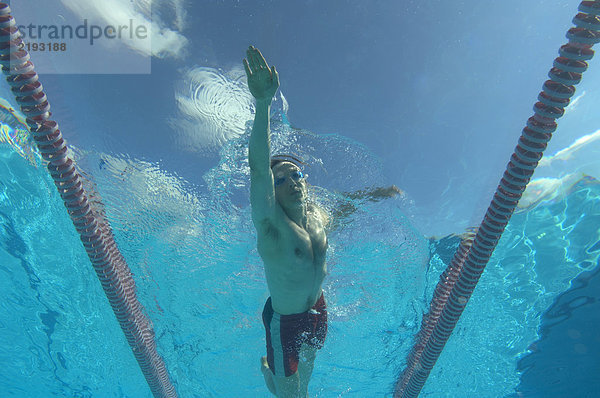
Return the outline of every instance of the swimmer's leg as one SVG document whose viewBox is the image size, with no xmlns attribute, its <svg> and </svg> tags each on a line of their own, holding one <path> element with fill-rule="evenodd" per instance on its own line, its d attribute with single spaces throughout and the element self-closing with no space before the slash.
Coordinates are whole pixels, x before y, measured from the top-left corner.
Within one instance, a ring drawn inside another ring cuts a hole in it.
<svg viewBox="0 0 600 398">
<path fill-rule="evenodd" d="M 303 344 L 301 349 L 300 356 L 300 360 L 298 366 L 298 371 L 300 378 L 300 392 L 302 397 L 308 397 L 308 384 L 310 380 L 313 370 L 316 356 L 317 348 L 311 345 L 307 344 Z"/>
<path fill-rule="evenodd" d="M 273 375 L 273 380 L 275 385 L 276 393 L 277 398 L 304 398 L 307 396 L 301 392 L 300 387 L 300 379 L 299 372 L 295 372 L 295 373 L 287 377 Z"/>
<path fill-rule="evenodd" d="M 262 356 L 264 357 L 261 357 L 261 371 L 263 374 L 267 387 L 272 394 L 276 395 L 275 385 L 273 379 L 273 374 L 269 367 L 266 356 Z"/>
<path fill-rule="evenodd" d="M 299 371 L 287 377 L 279 376 L 274 376 L 267 363 L 266 357 L 261 357 L 261 370 L 264 376 L 266 384 L 270 392 L 279 398 L 306 398 L 306 391 L 302 391 L 300 387 L 300 380 Z"/>
</svg>

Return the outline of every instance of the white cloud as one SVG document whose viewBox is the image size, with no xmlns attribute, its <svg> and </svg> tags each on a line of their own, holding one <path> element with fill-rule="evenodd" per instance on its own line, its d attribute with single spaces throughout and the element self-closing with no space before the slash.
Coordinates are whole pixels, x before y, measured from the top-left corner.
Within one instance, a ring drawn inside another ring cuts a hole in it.
<svg viewBox="0 0 600 398">
<path fill-rule="evenodd" d="M 170 122 L 176 132 L 178 141 L 182 149 L 196 152 L 210 150 L 220 147 L 224 142 L 237 137 L 244 133 L 248 121 L 252 119 L 254 111 L 253 99 L 247 87 L 245 73 L 241 67 L 232 69 L 228 72 L 206 67 L 198 67 L 184 72 L 183 79 L 176 87 L 175 97 L 179 111 L 177 117 Z"/>
<path fill-rule="evenodd" d="M 179 31 L 183 31 L 186 27 L 187 13 L 184 7 L 183 0 L 171 0 L 172 6 L 175 12 L 175 18 L 174 22 L 175 26 Z"/>
<path fill-rule="evenodd" d="M 583 136 L 579 138 L 570 145 L 562 149 L 555 154 L 551 156 L 546 156 L 541 159 L 539 163 L 539 167 L 545 166 L 549 166 L 556 160 L 567 160 L 571 158 L 574 153 L 583 148 L 587 146 L 600 138 L 600 130 L 598 130 L 593 133 Z"/>
<path fill-rule="evenodd" d="M 149 56 L 155 56 L 160 58 L 169 57 L 183 58 L 185 48 L 188 40 L 180 33 L 185 24 L 185 13 L 182 0 L 132 0 L 128 1 L 116 0 L 105 0 L 101 1 L 87 0 L 61 0 L 64 5 L 76 14 L 91 21 L 101 21 L 105 24 L 114 26 L 123 25 L 128 25 L 131 19 L 135 26 L 146 26 L 151 35 L 151 40 L 137 40 L 123 37 L 122 41 L 128 46 L 137 52 Z M 152 13 L 151 8 L 162 8 L 166 7 L 171 9 L 175 16 L 172 28 L 159 18 L 157 13 Z"/>
<path fill-rule="evenodd" d="M 586 94 L 586 93 L 584 90 L 581 95 L 578 96 L 571 100 L 569 104 L 565 109 L 565 114 L 573 112 L 576 110 L 579 102 Z"/>
<path fill-rule="evenodd" d="M 531 209 L 542 202 L 547 202 L 561 199 L 568 195 L 575 184 L 585 177 L 585 174 L 581 172 L 576 172 L 574 173 L 568 174 L 560 178 L 538 178 L 531 181 L 527 186 L 521 198 L 518 203 L 518 211 L 527 210 Z"/>
</svg>

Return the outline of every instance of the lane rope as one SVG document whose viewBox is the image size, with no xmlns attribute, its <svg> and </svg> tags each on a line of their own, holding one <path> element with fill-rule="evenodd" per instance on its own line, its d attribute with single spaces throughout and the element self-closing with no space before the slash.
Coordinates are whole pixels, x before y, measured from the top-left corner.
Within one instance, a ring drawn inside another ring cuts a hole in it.
<svg viewBox="0 0 600 398">
<path fill-rule="evenodd" d="M 170 380 L 169 375 L 163 360 L 157 352 L 153 329 L 152 325 L 136 295 L 136 287 L 130 270 L 116 243 L 110 226 L 105 218 L 93 210 L 89 202 L 90 195 L 84 189 L 82 179 L 73 159 L 67 155 L 67 146 L 58 127 L 57 122 L 50 120 L 50 106 L 42 85 L 32 63 L 9 7 L 6 3 L 0 3 L 0 63 L 12 93 L 24 114 L 31 133 L 85 249 L 112 308 L 146 380 L 155 398 L 176 398 L 177 394 Z"/>
<path fill-rule="evenodd" d="M 483 220 L 474 237 L 463 240 L 450 264 L 438 282 L 430 306 L 429 313 L 424 316 L 420 330 L 416 336 L 414 345 L 407 358 L 407 366 L 396 381 L 394 398 L 410 398 L 417 397 L 450 336 L 518 203 L 557 125 L 556 120 L 564 115 L 564 111 L 575 91 L 575 85 L 581 81 L 582 74 L 588 67 L 587 61 L 595 55 L 591 47 L 600 41 L 600 0 L 580 2 L 579 12 L 573 19 L 574 27 L 567 32 L 568 43 L 560 47 L 559 53 L 548 75 L 550 79 L 545 82 L 534 107 L 534 115 L 529 118 Z"/>
</svg>

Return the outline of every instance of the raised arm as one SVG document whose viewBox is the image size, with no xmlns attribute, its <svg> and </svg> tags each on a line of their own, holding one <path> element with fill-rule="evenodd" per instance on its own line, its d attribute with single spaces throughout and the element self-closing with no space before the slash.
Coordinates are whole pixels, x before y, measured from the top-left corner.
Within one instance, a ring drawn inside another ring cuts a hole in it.
<svg viewBox="0 0 600 398">
<path fill-rule="evenodd" d="M 276 204 L 273 181 L 273 177 L 270 167 L 270 132 L 269 127 L 270 121 L 269 114 L 271 101 L 279 86 L 279 78 L 274 66 L 270 68 L 259 50 L 251 46 L 247 51 L 247 58 L 243 62 L 247 76 L 248 84 L 251 94 L 256 98 L 256 111 L 249 146 L 249 163 L 251 174 L 251 197 L 252 217 L 256 228 L 260 230 L 265 227 L 265 222 L 272 218 L 276 208 Z"/>
</svg>

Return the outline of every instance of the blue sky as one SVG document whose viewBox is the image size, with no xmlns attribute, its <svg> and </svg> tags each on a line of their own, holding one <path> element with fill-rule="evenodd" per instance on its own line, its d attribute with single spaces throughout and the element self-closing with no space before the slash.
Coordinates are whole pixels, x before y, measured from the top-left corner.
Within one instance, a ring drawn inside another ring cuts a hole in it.
<svg viewBox="0 0 600 398">
<path fill-rule="evenodd" d="M 279 72 L 283 92 L 289 104 L 289 119 L 294 126 L 320 134 L 339 134 L 361 143 L 381 159 L 388 184 L 398 185 L 413 199 L 419 228 L 426 234 L 444 234 L 478 224 L 496 186 L 560 46 L 566 42 L 565 36 L 580 1 L 571 0 L 482 2 L 478 1 L 296 1 L 196 1 L 164 0 L 152 2 L 152 18 L 148 12 L 149 0 L 95 3 L 87 0 L 40 1 L 40 14 L 79 17 L 109 23 L 129 14 L 152 24 L 151 74 L 112 74 L 109 66 L 100 74 L 45 74 L 41 76 L 55 116 L 70 144 L 103 152 L 124 153 L 159 164 L 162 168 L 202 187 L 202 175 L 217 163 L 219 145 L 240 130 L 251 115 L 240 62 L 249 44 L 256 45 Z M 600 130 L 600 114 L 594 111 L 600 101 L 600 61 L 593 59 L 576 93 L 578 101 L 559 123 L 559 128 L 546 153 L 551 156 L 581 137 Z M 600 166 L 597 161 L 600 142 L 591 139 L 568 160 L 558 160 L 538 171 L 540 177 L 560 177 L 579 170 L 600 177 Z M 213 93 L 225 105 L 223 114 L 193 98 L 194 88 L 209 81 L 219 86 Z M 117 50 L 99 45 L 100 54 Z M 151 56 L 130 44 L 128 50 Z M 6 85 L 2 85 L 1 95 L 6 98 Z"/>
</svg>

